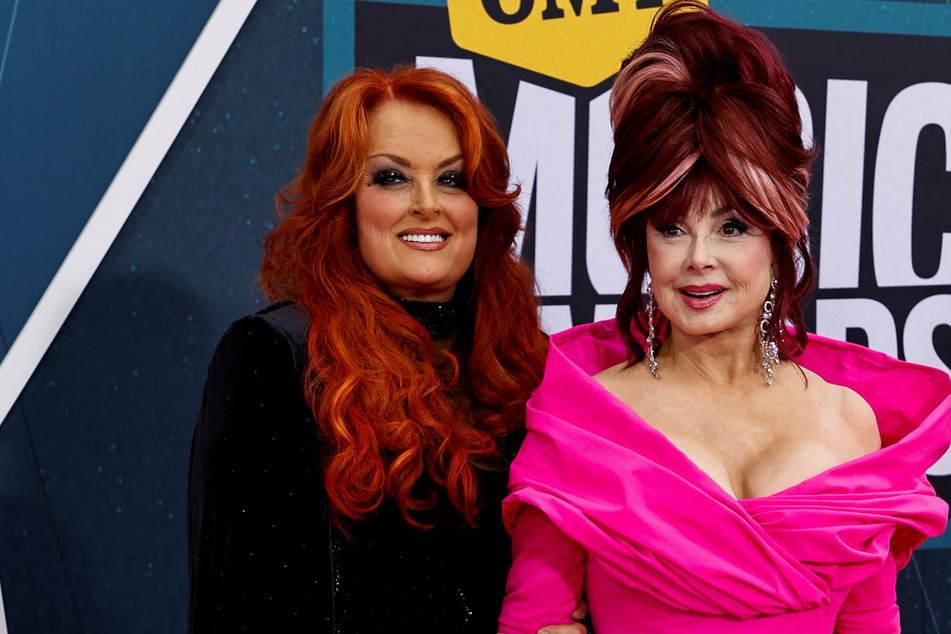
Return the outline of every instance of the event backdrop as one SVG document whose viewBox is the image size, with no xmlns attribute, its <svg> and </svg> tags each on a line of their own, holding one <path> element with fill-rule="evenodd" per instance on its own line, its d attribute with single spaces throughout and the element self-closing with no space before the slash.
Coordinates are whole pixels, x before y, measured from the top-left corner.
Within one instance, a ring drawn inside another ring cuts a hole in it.
<svg viewBox="0 0 951 634">
<path fill-rule="evenodd" d="M 292 177 L 304 156 L 306 128 L 327 88 L 354 66 L 416 63 L 443 68 L 464 80 L 493 110 L 506 137 L 527 227 L 520 246 L 538 274 L 547 330 L 610 317 L 625 277 L 606 233 L 605 170 L 611 150 L 606 98 L 619 60 L 647 28 L 660 0 L 168 0 L 160 4 L 104 0 L 93 7 L 46 1 L 0 0 L 0 578 L 0 634 L 184 632 L 186 606 L 185 497 L 189 443 L 208 360 L 219 336 L 231 321 L 266 304 L 255 282 L 261 235 L 272 227 L 275 192 Z M 807 312 L 809 328 L 951 372 L 951 59 L 951 5 L 928 0 L 711 0 L 712 7 L 765 30 L 781 50 L 797 82 L 807 141 L 819 147 L 809 207 L 820 283 Z M 898 578 L 903 630 L 912 633 L 951 632 L 951 544 L 943 537 L 928 541 Z M 940 494 L 951 499 L 951 460 L 946 456 L 929 473 Z"/>
</svg>

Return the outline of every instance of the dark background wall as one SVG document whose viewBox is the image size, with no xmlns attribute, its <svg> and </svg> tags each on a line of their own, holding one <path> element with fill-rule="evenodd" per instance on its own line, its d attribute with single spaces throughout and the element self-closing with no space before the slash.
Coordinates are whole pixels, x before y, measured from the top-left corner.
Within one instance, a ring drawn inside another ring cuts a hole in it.
<svg viewBox="0 0 951 634">
<path fill-rule="evenodd" d="M 569 226 L 567 266 L 540 274 L 552 291 L 544 297 L 552 329 L 608 315 L 618 293 L 609 285 L 611 262 L 593 257 L 586 238 L 603 230 L 589 208 L 588 166 L 596 160 L 589 143 L 610 78 L 587 89 L 460 48 L 452 40 L 446 1 L 259 0 L 168 151 L 68 318 L 8 410 L 0 412 L 0 585 L 8 632 L 116 633 L 185 631 L 185 488 L 190 437 L 210 352 L 229 322 L 264 305 L 254 281 L 261 252 L 257 239 L 272 226 L 274 193 L 293 176 L 303 156 L 306 128 L 328 86 L 355 64 L 387 66 L 425 56 L 437 64 L 471 63 L 472 81 L 498 118 L 519 163 L 518 178 L 536 191 L 525 203 L 527 219 L 553 229 L 528 232 L 524 253 L 535 261 L 561 246 L 558 227 Z M 0 0 L 0 357 L 9 350 L 216 6 L 211 0 L 144 3 L 100 2 L 92 9 L 45 1 Z M 944 138 L 939 120 L 922 129 L 912 168 L 915 174 L 910 251 L 919 283 L 884 287 L 876 275 L 876 258 L 905 257 L 875 251 L 874 243 L 875 207 L 879 139 L 886 111 L 903 89 L 923 83 L 951 84 L 951 7 L 932 2 L 722 0 L 711 5 L 767 30 L 783 52 L 807 101 L 817 142 L 823 151 L 838 142 L 825 123 L 842 82 L 865 82 L 867 100 L 843 105 L 866 118 L 862 139 L 848 138 L 860 163 L 857 186 L 843 207 L 858 207 L 857 281 L 820 287 L 809 319 L 875 348 L 891 327 L 897 354 L 933 355 L 919 361 L 951 366 L 951 310 L 941 313 L 951 282 L 941 277 L 942 234 L 951 233 Z M 943 537 L 919 551 L 898 582 L 905 632 L 951 632 L 951 560 Z M 811 211 L 819 256 L 823 230 L 843 199 L 824 172 L 839 174 L 822 154 L 816 167 Z M 528 134 L 535 114 L 565 117 L 572 134 Z M 881 307 L 878 322 L 829 302 L 859 299 Z M 540 206 L 558 180 L 568 184 L 568 205 Z M 907 331 L 909 314 L 931 327 L 929 349 Z M 567 149 L 559 163 L 545 162 L 546 142 Z M 0 396 L 13 385 L 11 368 L 0 368 Z M 947 468 L 938 466 L 933 481 L 944 492 Z"/>
</svg>

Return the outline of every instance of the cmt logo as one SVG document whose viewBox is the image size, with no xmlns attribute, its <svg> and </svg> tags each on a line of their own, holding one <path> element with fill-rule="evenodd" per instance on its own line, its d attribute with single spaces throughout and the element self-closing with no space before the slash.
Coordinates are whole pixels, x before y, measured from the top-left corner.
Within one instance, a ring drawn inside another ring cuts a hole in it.
<svg viewBox="0 0 951 634">
<path fill-rule="evenodd" d="M 457 45 L 468 50 L 584 87 L 594 86 L 616 73 L 621 60 L 645 38 L 656 11 L 663 5 L 662 0 L 447 0 L 452 36 Z"/>
</svg>

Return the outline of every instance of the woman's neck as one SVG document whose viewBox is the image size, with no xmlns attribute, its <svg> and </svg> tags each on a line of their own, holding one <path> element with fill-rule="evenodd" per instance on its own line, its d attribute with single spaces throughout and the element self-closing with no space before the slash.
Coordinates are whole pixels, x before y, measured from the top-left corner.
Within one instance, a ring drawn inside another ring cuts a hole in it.
<svg viewBox="0 0 951 634">
<path fill-rule="evenodd" d="M 413 300 L 392 296 L 410 315 L 424 326 L 434 341 L 448 339 L 456 333 L 461 312 L 459 302 L 455 297 L 443 302 Z"/>
<path fill-rule="evenodd" d="M 687 373 L 716 385 L 741 385 L 753 379 L 757 382 L 762 382 L 762 349 L 752 329 L 748 332 L 732 333 L 719 333 L 715 335 L 702 336 L 690 335 L 673 330 L 656 353 L 656 358 L 664 374 Z"/>
</svg>

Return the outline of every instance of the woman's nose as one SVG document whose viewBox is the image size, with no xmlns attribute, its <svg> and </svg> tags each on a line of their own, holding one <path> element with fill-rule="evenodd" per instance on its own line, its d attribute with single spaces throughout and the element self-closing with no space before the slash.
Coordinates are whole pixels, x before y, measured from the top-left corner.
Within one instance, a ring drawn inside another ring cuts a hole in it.
<svg viewBox="0 0 951 634">
<path fill-rule="evenodd" d="M 439 213 L 439 209 L 436 194 L 432 187 L 426 185 L 422 185 L 414 188 L 411 213 L 419 217 L 428 218 Z"/>
<path fill-rule="evenodd" d="M 699 270 L 715 267 L 716 260 L 714 254 L 712 246 L 709 241 L 701 237 L 695 237 L 691 242 L 689 251 L 687 255 L 687 264 L 688 268 Z"/>
</svg>

